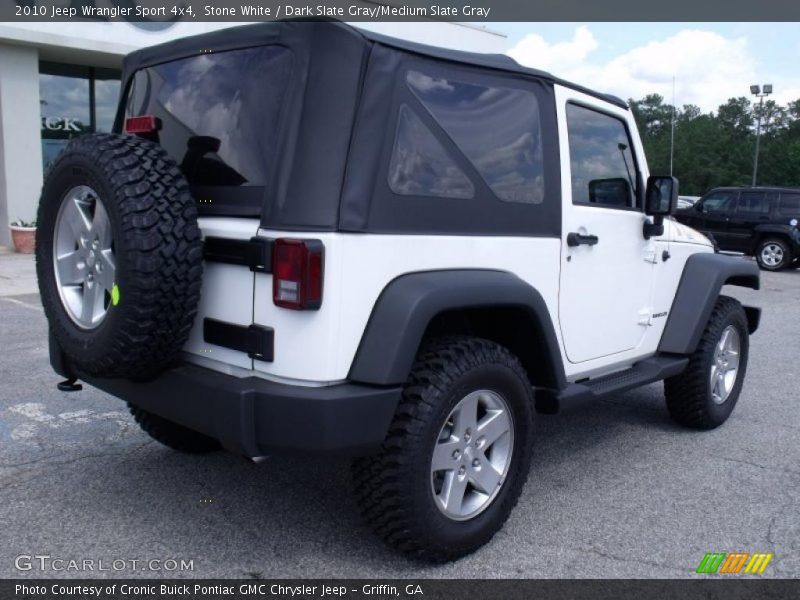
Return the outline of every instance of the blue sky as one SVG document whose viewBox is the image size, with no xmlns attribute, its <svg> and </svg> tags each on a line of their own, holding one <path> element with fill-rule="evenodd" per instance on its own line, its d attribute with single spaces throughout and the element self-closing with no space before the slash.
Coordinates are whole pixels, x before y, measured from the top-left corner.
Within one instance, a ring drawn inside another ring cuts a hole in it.
<svg viewBox="0 0 800 600">
<path fill-rule="evenodd" d="M 800 23 L 487 23 L 487 27 L 507 34 L 509 54 L 530 66 L 542 68 L 564 78 L 625 97 L 640 97 L 649 91 L 661 93 L 670 101 L 672 94 L 672 75 L 676 80 L 676 104 L 698 103 L 704 110 L 713 110 L 728 97 L 749 95 L 749 85 L 753 83 L 773 83 L 775 90 L 774 99 L 783 103 L 800 97 Z"/>
</svg>

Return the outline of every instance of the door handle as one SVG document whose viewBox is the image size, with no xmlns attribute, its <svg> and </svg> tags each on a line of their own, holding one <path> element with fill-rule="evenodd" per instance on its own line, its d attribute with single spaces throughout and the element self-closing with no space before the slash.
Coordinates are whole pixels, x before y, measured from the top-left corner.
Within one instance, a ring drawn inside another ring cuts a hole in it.
<svg viewBox="0 0 800 600">
<path fill-rule="evenodd" d="M 588 245 L 592 246 L 597 244 L 599 240 L 598 236 L 594 235 L 586 235 L 575 232 L 570 232 L 567 236 L 567 245 L 570 247 L 574 247 L 582 245 Z"/>
</svg>

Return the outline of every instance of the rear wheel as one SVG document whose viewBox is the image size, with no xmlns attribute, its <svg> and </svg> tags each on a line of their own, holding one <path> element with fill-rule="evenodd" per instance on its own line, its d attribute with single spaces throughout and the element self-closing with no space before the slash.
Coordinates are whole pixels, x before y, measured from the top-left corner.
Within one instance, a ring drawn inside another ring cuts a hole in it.
<svg viewBox="0 0 800 600">
<path fill-rule="evenodd" d="M 129 403 L 129 409 L 135 420 L 145 433 L 158 442 L 168 447 L 181 452 L 194 454 L 207 453 L 219 450 L 221 447 L 220 443 L 216 440 L 158 416 Z"/>
<path fill-rule="evenodd" d="M 756 255 L 756 259 L 760 267 L 765 270 L 774 271 L 780 270 L 791 264 L 793 260 L 789 246 L 785 241 L 779 238 L 769 238 L 760 242 L 757 248 Z"/>
<path fill-rule="evenodd" d="M 721 296 L 718 300 L 697 349 L 691 357 L 685 372 L 665 380 L 665 392 L 667 407 L 671 417 L 679 424 L 696 429 L 712 429 L 724 423 L 732 412 L 738 400 L 746 370 L 749 348 L 748 326 L 745 312 L 739 302 L 729 297 Z"/>
<path fill-rule="evenodd" d="M 451 338 L 435 341 L 419 353 L 385 443 L 377 455 L 355 460 L 353 467 L 357 496 L 364 516 L 373 529 L 392 546 L 415 557 L 438 562 L 452 560 L 472 552 L 488 541 L 501 528 L 517 501 L 527 477 L 530 461 L 533 396 L 526 374 L 516 358 L 506 349 L 489 341 L 473 338 Z"/>
</svg>

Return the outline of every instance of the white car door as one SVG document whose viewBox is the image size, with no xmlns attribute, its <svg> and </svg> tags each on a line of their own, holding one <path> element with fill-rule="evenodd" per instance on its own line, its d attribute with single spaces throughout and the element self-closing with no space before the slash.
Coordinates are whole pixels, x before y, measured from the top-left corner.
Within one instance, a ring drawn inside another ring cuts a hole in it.
<svg viewBox="0 0 800 600">
<path fill-rule="evenodd" d="M 646 219 L 641 207 L 647 175 L 640 144 L 631 115 L 627 110 L 583 93 L 556 87 L 561 145 L 563 210 L 562 219 L 562 246 L 559 303 L 559 321 L 567 358 L 572 363 L 581 363 L 632 351 L 640 346 L 650 323 L 656 255 L 654 242 L 643 237 L 643 224 Z"/>
</svg>

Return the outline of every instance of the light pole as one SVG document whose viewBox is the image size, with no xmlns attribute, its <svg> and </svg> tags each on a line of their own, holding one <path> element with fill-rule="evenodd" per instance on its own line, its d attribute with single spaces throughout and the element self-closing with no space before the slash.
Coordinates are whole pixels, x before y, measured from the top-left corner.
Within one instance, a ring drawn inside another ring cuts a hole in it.
<svg viewBox="0 0 800 600">
<path fill-rule="evenodd" d="M 759 99 L 759 103 L 757 111 L 757 128 L 753 171 L 752 186 L 755 187 L 757 182 L 757 176 L 759 152 L 761 127 L 761 123 L 763 112 L 763 98 L 772 93 L 774 87 L 770 84 L 763 84 L 763 93 L 760 85 L 751 85 L 750 88 L 751 93 Z"/>
</svg>

